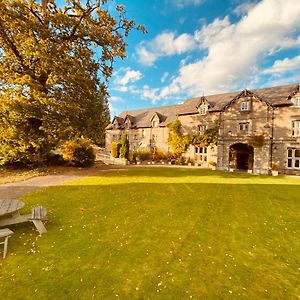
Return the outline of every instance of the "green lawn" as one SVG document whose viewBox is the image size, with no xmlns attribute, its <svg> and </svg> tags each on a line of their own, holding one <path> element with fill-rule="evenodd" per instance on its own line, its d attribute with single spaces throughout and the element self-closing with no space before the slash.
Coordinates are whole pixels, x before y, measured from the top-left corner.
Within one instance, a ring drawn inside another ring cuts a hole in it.
<svg viewBox="0 0 300 300">
<path fill-rule="evenodd" d="M 300 299 L 300 178 L 255 176 L 185 168 L 150 168 L 103 172 L 102 176 L 85 178 L 59 187 L 52 187 L 23 196 L 27 209 L 38 204 L 45 205 L 49 209 L 48 233 L 39 238 L 30 224 L 14 227 L 15 233 L 10 240 L 8 257 L 0 262 L 0 299 L 145 299 L 238 299 Z"/>
</svg>

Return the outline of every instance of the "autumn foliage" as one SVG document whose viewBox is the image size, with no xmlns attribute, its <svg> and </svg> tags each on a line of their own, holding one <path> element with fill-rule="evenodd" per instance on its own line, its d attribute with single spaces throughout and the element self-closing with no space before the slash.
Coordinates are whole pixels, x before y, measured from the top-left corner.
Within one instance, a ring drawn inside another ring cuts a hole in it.
<svg viewBox="0 0 300 300">
<path fill-rule="evenodd" d="M 109 121 L 109 114 L 106 84 L 113 71 L 112 64 L 116 58 L 125 58 L 126 43 L 125 39 L 132 28 L 144 30 L 142 26 L 136 25 L 134 21 L 126 19 L 123 6 L 117 6 L 113 16 L 106 9 L 107 1 L 88 1 L 84 4 L 79 0 L 57 1 L 42 1 L 42 6 L 39 1 L 29 0 L 1 0 L 0 5 L 0 164 L 17 161 L 42 162 L 50 151 L 63 141 L 80 136 L 84 136 L 99 144 L 103 143 L 104 137 L 104 129 Z"/>
</svg>

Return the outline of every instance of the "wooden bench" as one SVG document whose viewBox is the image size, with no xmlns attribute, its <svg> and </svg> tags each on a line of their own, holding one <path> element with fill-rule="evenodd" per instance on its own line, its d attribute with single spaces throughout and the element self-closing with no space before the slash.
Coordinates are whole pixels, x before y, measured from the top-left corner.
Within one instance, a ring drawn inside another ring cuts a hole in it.
<svg viewBox="0 0 300 300">
<path fill-rule="evenodd" d="M 8 243 L 8 239 L 13 233 L 14 232 L 7 228 L 3 228 L 5 229 L 0 229 L 0 238 L 4 238 L 4 241 L 2 242 L 0 242 L 0 244 L 3 244 L 4 245 L 3 258 L 5 258 L 7 253 Z"/>
<path fill-rule="evenodd" d="M 41 206 L 39 206 L 31 209 L 31 216 L 28 220 L 32 222 L 34 224 L 40 235 L 47 232 L 47 231 L 42 221 L 46 220 L 47 218 L 47 209 Z"/>
</svg>

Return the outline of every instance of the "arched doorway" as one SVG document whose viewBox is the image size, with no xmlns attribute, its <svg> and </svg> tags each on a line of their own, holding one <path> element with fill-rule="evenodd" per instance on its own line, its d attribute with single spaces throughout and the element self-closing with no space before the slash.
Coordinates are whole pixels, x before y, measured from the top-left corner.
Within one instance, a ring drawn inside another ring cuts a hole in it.
<svg viewBox="0 0 300 300">
<path fill-rule="evenodd" d="M 252 170 L 253 168 L 254 153 L 253 148 L 251 145 L 241 143 L 237 143 L 230 146 L 229 157 L 230 167 L 235 169 L 242 170 Z"/>
</svg>

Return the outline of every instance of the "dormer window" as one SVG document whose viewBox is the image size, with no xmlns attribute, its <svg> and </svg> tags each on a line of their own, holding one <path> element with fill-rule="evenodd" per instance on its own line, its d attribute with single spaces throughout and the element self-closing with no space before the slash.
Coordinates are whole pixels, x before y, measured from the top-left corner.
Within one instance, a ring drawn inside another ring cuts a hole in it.
<svg viewBox="0 0 300 300">
<path fill-rule="evenodd" d="M 126 122 L 125 127 L 126 129 L 130 129 L 131 125 L 130 122 Z"/>
<path fill-rule="evenodd" d="M 240 110 L 243 111 L 250 111 L 250 102 L 248 101 L 243 101 L 242 103 L 241 101 Z"/>
<path fill-rule="evenodd" d="M 207 111 L 207 106 L 205 105 L 201 105 L 198 110 L 199 110 L 199 114 L 202 115 L 206 115 Z"/>
<path fill-rule="evenodd" d="M 153 128 L 157 128 L 159 126 L 159 122 L 157 120 L 153 120 L 152 125 Z"/>
<path fill-rule="evenodd" d="M 293 99 L 293 103 L 295 107 L 300 107 L 300 97 L 296 97 Z"/>
</svg>

